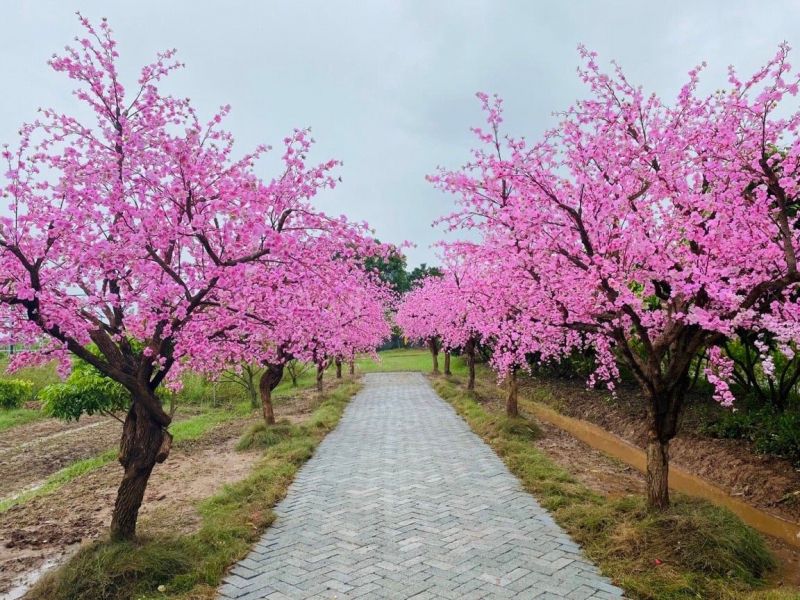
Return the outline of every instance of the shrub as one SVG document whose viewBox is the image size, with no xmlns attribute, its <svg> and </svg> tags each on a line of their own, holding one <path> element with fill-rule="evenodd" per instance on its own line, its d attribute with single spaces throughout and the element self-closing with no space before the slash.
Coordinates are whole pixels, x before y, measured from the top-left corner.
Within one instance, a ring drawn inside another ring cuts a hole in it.
<svg viewBox="0 0 800 600">
<path fill-rule="evenodd" d="M 756 408 L 746 406 L 736 411 L 725 411 L 716 420 L 707 424 L 704 429 L 708 434 L 718 438 L 735 439 L 745 439 L 751 441 L 758 452 L 782 457 L 791 461 L 795 466 L 800 466 L 800 412 L 789 410 L 778 412 L 768 406 Z"/>
<path fill-rule="evenodd" d="M 0 409 L 12 409 L 19 408 L 27 401 L 34 399 L 33 388 L 33 383 L 27 380 L 17 379 L 7 379 L 5 380 L 0 380 Z"/>
<path fill-rule="evenodd" d="M 48 385 L 40 392 L 39 397 L 42 401 L 44 412 L 51 416 L 66 420 L 78 420 L 82 414 L 91 415 L 97 413 L 106 414 L 127 409 L 130 403 L 130 395 L 124 387 L 98 372 L 94 367 L 82 361 L 76 361 L 72 372 L 65 382 Z"/>
</svg>

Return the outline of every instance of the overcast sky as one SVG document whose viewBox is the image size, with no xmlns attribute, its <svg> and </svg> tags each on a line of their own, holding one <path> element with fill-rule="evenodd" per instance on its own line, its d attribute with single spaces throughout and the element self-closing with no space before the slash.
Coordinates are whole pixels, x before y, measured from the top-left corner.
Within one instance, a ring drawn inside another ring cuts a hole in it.
<svg viewBox="0 0 800 600">
<path fill-rule="evenodd" d="M 535 138 L 555 121 L 552 112 L 564 109 L 584 92 L 575 74 L 579 42 L 598 52 L 603 63 L 615 58 L 632 80 L 651 90 L 673 98 L 690 68 L 704 60 L 710 64 L 704 80 L 710 90 L 723 84 L 728 63 L 748 74 L 770 57 L 783 39 L 796 46 L 800 35 L 800 1 L 734 2 L 551 1 L 337 1 L 137 0 L 133 2 L 6 0 L 0 9 L 1 80 L 0 140 L 13 142 L 20 122 L 33 119 L 39 105 L 70 109 L 72 84 L 46 67 L 46 60 L 81 32 L 73 12 L 77 9 L 92 19 L 108 16 L 119 42 L 123 73 L 130 83 L 140 67 L 159 50 L 175 47 L 188 68 L 170 78 L 169 91 L 192 98 L 204 115 L 226 102 L 234 108 L 228 123 L 243 153 L 260 142 L 276 143 L 295 126 L 311 126 L 318 143 L 313 156 L 321 161 L 332 156 L 343 161 L 341 187 L 318 198 L 317 204 L 327 212 L 369 222 L 381 240 L 399 243 L 407 239 L 417 246 L 407 251 L 410 265 L 437 261 L 430 245 L 442 236 L 430 223 L 451 209 L 452 199 L 431 188 L 424 177 L 439 165 L 456 167 L 465 161 L 472 140 L 468 129 L 482 118 L 474 95 L 475 91 L 497 92 L 505 99 L 507 127 L 515 134 Z"/>
</svg>

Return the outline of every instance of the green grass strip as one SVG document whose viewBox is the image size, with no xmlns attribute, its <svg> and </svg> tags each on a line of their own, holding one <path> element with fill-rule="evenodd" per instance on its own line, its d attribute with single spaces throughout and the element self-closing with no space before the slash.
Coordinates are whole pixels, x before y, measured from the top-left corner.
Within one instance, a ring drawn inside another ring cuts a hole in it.
<svg viewBox="0 0 800 600">
<path fill-rule="evenodd" d="M 21 408 L 6 410 L 0 409 L 0 432 L 18 426 L 44 419 L 47 416 L 39 410 Z"/>
</svg>

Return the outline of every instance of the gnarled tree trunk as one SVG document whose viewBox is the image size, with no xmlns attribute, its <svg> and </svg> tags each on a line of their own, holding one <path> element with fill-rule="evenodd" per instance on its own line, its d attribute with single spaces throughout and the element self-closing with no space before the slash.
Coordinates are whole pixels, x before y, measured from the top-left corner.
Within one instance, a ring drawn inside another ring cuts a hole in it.
<svg viewBox="0 0 800 600">
<path fill-rule="evenodd" d="M 352 376 L 356 375 L 355 374 L 355 361 L 356 360 L 352 359 L 349 362 L 349 374 Z"/>
<path fill-rule="evenodd" d="M 517 368 L 513 367 L 508 377 L 508 394 L 506 404 L 506 414 L 510 417 L 516 417 L 519 415 L 518 408 L 518 387 Z"/>
<path fill-rule="evenodd" d="M 131 540 L 135 535 L 138 514 L 149 478 L 155 465 L 164 461 L 168 456 L 171 448 L 172 436 L 166 429 L 171 419 L 165 414 L 155 415 L 146 407 L 161 405 L 150 389 L 142 389 L 133 393 L 133 401 L 124 422 L 118 459 L 124 470 L 123 478 L 119 486 L 113 511 L 110 532 L 113 540 Z"/>
<path fill-rule="evenodd" d="M 342 376 L 342 361 L 340 357 L 336 357 L 335 360 L 336 374 L 336 378 L 341 380 Z"/>
<path fill-rule="evenodd" d="M 435 337 L 428 338 L 428 347 L 431 353 L 432 357 L 432 374 L 439 374 L 438 358 L 439 348 L 438 342 Z"/>
<path fill-rule="evenodd" d="M 263 417 L 267 425 L 272 425 L 276 423 L 271 397 L 272 391 L 279 385 L 283 375 L 284 363 L 278 364 L 267 364 L 265 369 L 260 378 L 259 383 L 259 389 L 261 400 Z"/>
<path fill-rule="evenodd" d="M 444 354 L 444 375 L 452 375 L 451 368 L 451 354 L 449 350 L 446 350 Z"/>
<path fill-rule="evenodd" d="M 468 375 L 468 384 L 467 386 L 468 390 L 474 390 L 475 386 L 476 343 L 474 338 L 470 336 L 465 345 L 465 353 L 467 357 Z"/>
</svg>

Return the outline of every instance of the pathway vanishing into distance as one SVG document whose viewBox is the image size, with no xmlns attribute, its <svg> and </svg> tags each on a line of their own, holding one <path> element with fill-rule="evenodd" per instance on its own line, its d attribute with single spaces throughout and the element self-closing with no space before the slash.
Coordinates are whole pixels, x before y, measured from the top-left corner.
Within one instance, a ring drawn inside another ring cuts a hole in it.
<svg viewBox="0 0 800 600">
<path fill-rule="evenodd" d="M 337 428 L 329 434 L 299 473 L 283 501 L 276 507 L 277 519 L 248 557 L 234 567 L 220 590 L 220 598 L 245 600 L 321 598 L 427 599 L 566 598 L 575 600 L 619 598 L 622 594 L 581 553 L 578 546 L 553 521 L 485 443 L 474 434 L 450 406 L 438 397 L 420 373 L 379 373 L 365 375 L 365 387 L 351 402 Z"/>
</svg>

